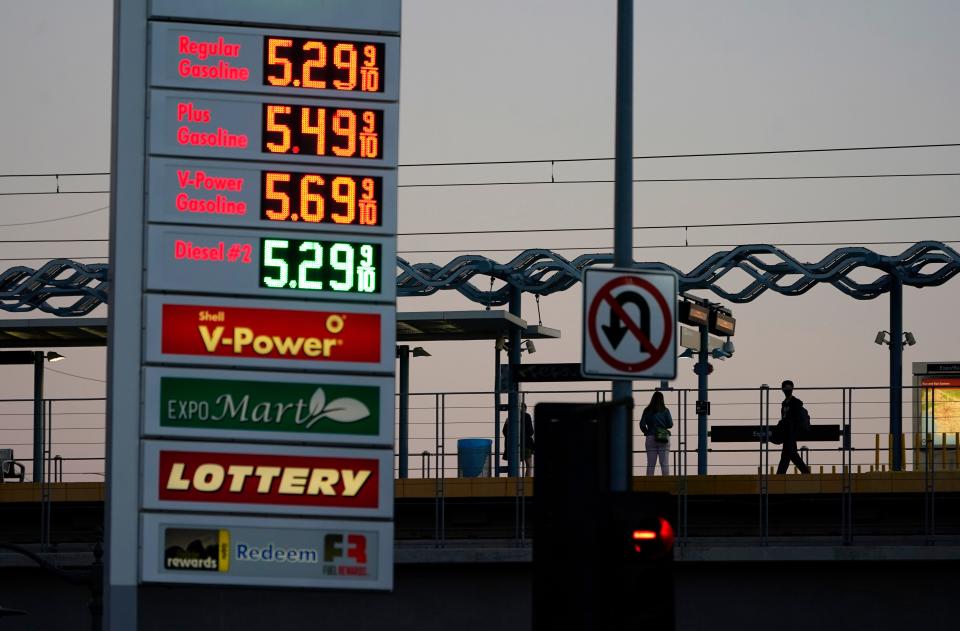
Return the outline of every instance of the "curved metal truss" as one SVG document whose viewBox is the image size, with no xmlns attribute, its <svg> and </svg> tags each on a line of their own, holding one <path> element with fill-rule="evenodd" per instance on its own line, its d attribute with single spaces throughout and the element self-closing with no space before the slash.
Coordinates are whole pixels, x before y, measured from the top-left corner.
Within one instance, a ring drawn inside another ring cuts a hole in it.
<svg viewBox="0 0 960 631">
<path fill-rule="evenodd" d="M 736 303 L 750 302 L 768 290 L 787 296 L 800 296 L 819 283 L 828 283 L 849 296 L 861 300 L 873 299 L 889 291 L 892 277 L 911 287 L 928 287 L 941 285 L 960 272 L 960 253 L 936 240 L 915 243 L 897 256 L 885 256 L 863 247 L 848 247 L 835 250 L 816 263 L 802 263 L 772 245 L 745 245 L 712 254 L 687 274 L 663 263 L 638 263 L 636 268 L 670 270 L 678 274 L 681 291 L 710 290 L 725 300 Z M 441 290 L 456 290 L 473 302 L 489 306 L 508 304 L 511 285 L 534 295 L 547 295 L 565 290 L 581 280 L 583 269 L 596 265 L 611 265 L 613 259 L 611 254 L 585 254 L 570 260 L 549 250 L 532 249 L 523 252 L 505 264 L 477 255 L 459 256 L 442 266 L 431 263 L 411 263 L 398 257 L 397 294 L 402 297 L 427 296 Z M 108 264 L 85 265 L 64 259 L 53 259 L 37 270 L 26 267 L 14 267 L 0 274 L 0 310 L 22 312 L 37 309 L 59 316 L 83 316 L 109 299 Z M 736 270 L 746 274 L 748 282 L 738 290 L 726 290 L 719 282 Z M 865 274 L 874 273 L 874 280 L 862 281 L 853 278 L 854 273 Z M 476 285 L 477 277 L 489 279 L 488 290 Z M 58 306 L 50 302 L 61 303 L 73 297 L 74 301 Z"/>
<path fill-rule="evenodd" d="M 37 309 L 58 316 L 81 316 L 89 313 L 98 306 L 107 302 L 109 291 L 109 264 L 84 264 L 66 259 L 52 259 L 36 270 L 25 266 L 17 266 L 0 273 L 0 309 L 11 312 L 25 312 Z"/>
<path fill-rule="evenodd" d="M 801 295 L 819 283 L 829 283 L 847 295 L 860 300 L 873 299 L 888 291 L 893 276 L 907 286 L 924 287 L 941 285 L 960 272 L 960 254 L 949 246 L 935 241 L 924 241 L 911 246 L 898 256 L 884 256 L 863 247 L 848 247 L 835 250 L 816 263 L 803 263 L 772 245 L 746 245 L 714 253 L 687 274 L 663 263 L 637 263 L 636 268 L 670 270 L 678 274 L 680 291 L 709 290 L 728 301 L 736 303 L 750 302 L 769 289 L 787 297 Z M 509 301 L 510 284 L 530 294 L 545 295 L 565 290 L 581 280 L 583 269 L 595 265 L 611 265 L 614 258 L 609 254 L 584 254 L 570 261 L 549 250 L 527 250 L 503 265 L 475 254 L 457 257 L 443 267 L 430 263 L 411 264 L 399 258 L 398 296 L 430 295 L 441 289 L 455 289 L 472 301 L 486 305 L 503 305 Z M 721 280 L 738 269 L 749 277 L 749 282 L 739 290 L 728 290 L 720 286 Z M 851 275 L 865 271 L 880 272 L 872 281 L 857 281 Z M 485 290 L 471 282 L 477 276 L 491 278 L 491 288 Z M 505 284 L 493 290 L 493 279 Z"/>
</svg>

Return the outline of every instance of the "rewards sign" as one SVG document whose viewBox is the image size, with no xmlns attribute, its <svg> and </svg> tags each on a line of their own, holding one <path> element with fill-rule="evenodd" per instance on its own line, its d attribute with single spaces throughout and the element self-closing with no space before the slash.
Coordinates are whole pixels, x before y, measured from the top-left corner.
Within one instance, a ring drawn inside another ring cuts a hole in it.
<svg viewBox="0 0 960 631">
<path fill-rule="evenodd" d="M 112 284 L 110 409 L 123 412 L 110 421 L 110 578 L 120 586 L 136 581 L 379 589 L 392 588 L 392 551 L 395 304 L 400 2 L 384 0 L 371 6 L 346 0 L 317 3 L 225 3 L 131 0 L 118 9 L 115 139 L 111 261 L 118 273 Z M 136 628 L 123 611 L 111 612 L 119 628 Z M 141 549 L 139 563 L 129 550 Z"/>
</svg>

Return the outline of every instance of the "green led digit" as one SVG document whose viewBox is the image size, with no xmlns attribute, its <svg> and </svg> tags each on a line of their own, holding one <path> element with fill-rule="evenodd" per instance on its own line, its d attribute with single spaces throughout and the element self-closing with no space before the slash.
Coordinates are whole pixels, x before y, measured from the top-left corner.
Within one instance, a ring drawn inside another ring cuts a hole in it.
<svg viewBox="0 0 960 631">
<path fill-rule="evenodd" d="M 344 277 L 342 281 L 338 280 L 330 280 L 331 287 L 336 291 L 350 291 L 354 285 L 354 249 L 352 245 L 345 243 L 335 243 L 331 248 L 329 253 L 330 261 L 330 266 L 343 273 Z"/>
<path fill-rule="evenodd" d="M 373 264 L 374 249 L 372 245 L 366 244 L 360 247 L 361 260 L 356 270 L 357 278 L 357 291 L 365 293 L 372 293 L 376 290 L 377 280 L 377 270 Z"/>
<path fill-rule="evenodd" d="M 323 254 L 323 248 L 319 243 L 310 241 L 304 241 L 299 248 L 300 253 L 308 253 L 312 250 L 314 254 L 312 261 L 305 259 L 300 262 L 298 273 L 298 287 L 304 289 L 308 289 L 319 290 L 323 288 L 322 282 L 309 279 L 306 274 L 310 270 L 318 270 L 322 268 Z"/>
<path fill-rule="evenodd" d="M 275 249 L 287 249 L 289 246 L 289 241 L 276 239 L 266 239 L 264 242 L 264 267 L 273 267 L 277 268 L 278 276 L 275 278 L 268 276 L 263 276 L 263 281 L 269 288 L 283 288 L 287 286 L 289 273 L 286 260 L 274 256 Z"/>
<path fill-rule="evenodd" d="M 371 267 L 373 263 L 373 245 L 365 244 L 360 247 L 361 259 L 360 266 L 366 268 Z"/>
</svg>

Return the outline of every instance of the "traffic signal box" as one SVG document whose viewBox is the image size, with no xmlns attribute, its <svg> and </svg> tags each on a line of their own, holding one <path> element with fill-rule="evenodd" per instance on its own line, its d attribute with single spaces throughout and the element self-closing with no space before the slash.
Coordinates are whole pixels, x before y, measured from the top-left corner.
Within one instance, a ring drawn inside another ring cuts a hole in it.
<svg viewBox="0 0 960 631">
<path fill-rule="evenodd" d="M 609 422 L 614 406 L 547 403 L 535 407 L 535 428 L 537 443 L 537 463 L 535 471 L 533 575 L 533 627 L 535 631 L 562 629 L 582 630 L 633 629 L 656 631 L 674 628 L 674 609 L 672 559 L 673 529 L 668 519 L 670 502 L 669 494 L 609 492 Z"/>
</svg>

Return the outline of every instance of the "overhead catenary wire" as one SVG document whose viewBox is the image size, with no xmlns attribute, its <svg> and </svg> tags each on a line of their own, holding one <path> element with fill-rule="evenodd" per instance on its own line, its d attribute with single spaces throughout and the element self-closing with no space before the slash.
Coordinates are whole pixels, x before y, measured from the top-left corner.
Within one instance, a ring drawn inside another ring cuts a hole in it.
<svg viewBox="0 0 960 631">
<path fill-rule="evenodd" d="M 960 172 L 919 172 L 915 173 L 885 173 L 863 174 L 821 175 L 750 176 L 677 178 L 636 178 L 630 181 L 634 183 L 694 183 L 719 182 L 799 181 L 870 179 L 922 178 L 933 177 L 951 177 L 960 176 Z M 404 184 L 399 184 L 397 188 L 437 188 L 524 186 L 535 185 L 575 185 L 608 184 L 614 183 L 614 179 L 587 179 L 565 180 L 551 178 L 546 180 L 498 181 L 476 182 L 447 182 Z M 94 194 L 108 194 L 110 190 L 92 191 L 54 191 L 0 192 L 0 196 L 59 195 Z"/>
<path fill-rule="evenodd" d="M 719 223 L 700 223 L 632 226 L 632 230 L 698 229 L 736 227 L 754 227 L 796 225 L 809 225 L 851 223 L 901 222 L 960 219 L 960 213 L 951 215 L 934 215 L 879 217 L 859 217 L 827 219 L 784 220 L 774 221 L 750 221 Z M 519 234 L 612 231 L 612 227 L 587 226 L 583 227 L 539 228 L 521 228 L 407 232 L 397 233 L 400 237 L 421 236 L 449 236 L 483 234 Z M 108 238 L 84 238 L 80 239 L 20 239 L 0 240 L 0 244 L 37 243 L 61 243 L 108 242 Z M 43 221 L 58 221 L 59 218 Z M 65 218 L 75 217 L 80 215 L 71 215 Z"/>
<path fill-rule="evenodd" d="M 110 258 L 106 256 L 56 256 L 54 257 L 49 256 L 45 257 L 16 257 L 0 258 L 0 261 L 14 261 L 18 262 L 25 261 L 48 261 L 54 259 L 66 259 L 79 262 L 86 261 L 102 260 L 106 261 Z"/>
<path fill-rule="evenodd" d="M 0 227 L 11 227 L 42 224 L 56 222 L 89 215 L 109 209 L 109 206 L 103 206 L 97 208 L 72 214 L 53 218 L 25 222 L 5 223 L 0 224 Z"/>
<path fill-rule="evenodd" d="M 51 372 L 79 379 L 103 383 L 107 383 L 105 379 L 101 379 L 79 375 L 67 372 L 52 368 L 48 366 L 46 369 Z M 67 429 L 66 427 L 61 429 Z"/>
<path fill-rule="evenodd" d="M 778 243 L 767 244 L 777 247 L 833 247 L 856 246 L 907 245 L 915 244 L 916 240 L 909 241 L 881 241 L 859 242 L 812 242 Z M 488 248 L 476 246 L 470 248 L 477 252 L 519 252 L 531 249 L 542 249 L 554 252 L 579 251 L 606 253 L 610 251 L 611 246 L 607 244 L 602 246 L 590 247 L 572 247 L 532 248 L 528 247 L 506 248 Z M 686 249 L 709 248 L 734 248 L 745 244 L 722 244 L 714 243 L 712 244 L 677 244 L 655 245 L 634 245 L 633 250 L 658 249 Z M 462 249 L 439 250 L 435 249 L 427 249 L 423 250 L 400 250 L 397 254 L 459 254 L 464 253 Z M 960 243 L 960 239 L 956 240 L 946 240 L 938 239 L 939 242 L 947 244 Z"/>
<path fill-rule="evenodd" d="M 71 195 L 94 194 L 109 194 L 110 190 L 80 191 L 70 191 L 54 190 L 52 191 L 38 191 L 16 192 L 0 192 L 0 196 L 20 196 L 43 195 Z"/>
<path fill-rule="evenodd" d="M 945 148 L 960 147 L 960 143 L 928 143 L 924 144 L 880 145 L 863 146 L 759 150 L 712 152 L 634 155 L 633 160 L 723 157 L 775 155 L 816 153 L 845 152 Z M 411 168 L 448 166 L 475 166 L 488 165 L 533 164 L 584 162 L 614 161 L 612 157 L 549 158 L 535 159 L 443 162 L 407 163 L 398 166 Z"/>
<path fill-rule="evenodd" d="M 873 179 L 936 177 L 949 177 L 960 176 L 960 172 L 923 172 L 919 173 L 848 174 L 842 175 L 768 176 L 719 177 L 681 178 L 634 178 L 632 183 L 675 183 L 732 182 L 783 181 Z M 614 184 L 614 179 L 546 180 L 471 182 L 429 183 L 411 184 L 400 184 L 397 188 L 429 188 L 498 186 L 590 184 Z"/>
<path fill-rule="evenodd" d="M 872 145 L 837 147 L 794 148 L 786 149 L 703 152 L 634 155 L 631 159 L 638 160 L 752 156 L 762 156 L 819 153 L 877 151 L 948 148 L 960 147 L 960 143 L 916 143 L 893 145 Z M 613 157 L 591 156 L 583 157 L 517 159 L 399 163 L 398 168 L 415 168 L 453 166 L 468 166 L 586 162 L 613 161 Z M 109 171 L 65 173 L 56 172 L 38 173 L 12 173 L 0 174 L 0 178 L 51 178 L 109 176 Z"/>
<path fill-rule="evenodd" d="M 632 230 L 681 229 L 731 227 L 747 227 L 849 223 L 904 221 L 958 219 L 960 215 L 923 215 L 914 216 L 820 219 L 768 221 L 751 221 L 718 223 L 651 225 L 632 226 Z M 613 227 L 565 227 L 563 228 L 535 228 L 443 231 L 431 231 L 398 233 L 398 236 L 430 236 L 453 235 L 527 233 L 568 232 L 610 231 Z"/>
</svg>

